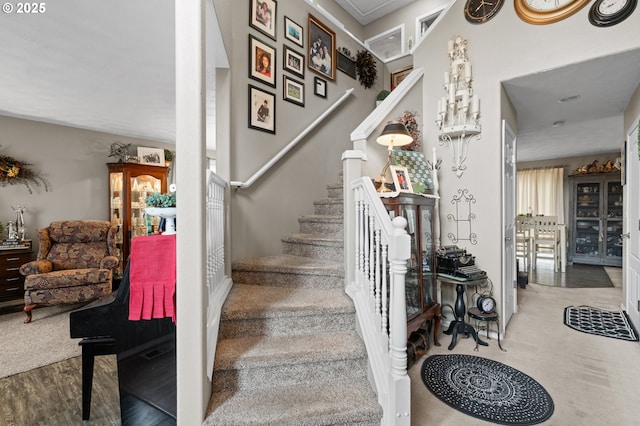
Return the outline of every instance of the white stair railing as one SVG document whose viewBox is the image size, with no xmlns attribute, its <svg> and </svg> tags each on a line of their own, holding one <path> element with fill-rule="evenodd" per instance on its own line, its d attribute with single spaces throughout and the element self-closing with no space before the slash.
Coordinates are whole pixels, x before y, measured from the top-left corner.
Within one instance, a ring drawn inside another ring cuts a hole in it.
<svg viewBox="0 0 640 426">
<path fill-rule="evenodd" d="M 208 300 L 206 326 L 207 372 L 210 381 L 212 378 L 213 364 L 217 341 L 222 306 L 227 297 L 232 285 L 231 279 L 226 275 L 227 269 L 225 254 L 226 218 L 226 211 L 225 194 L 229 185 L 221 178 L 211 171 L 207 171 L 208 175 L 207 181 L 206 212 L 206 275 Z"/>
<path fill-rule="evenodd" d="M 410 425 L 410 380 L 407 374 L 406 336 L 407 332 L 406 321 L 405 278 L 407 270 L 407 261 L 410 256 L 410 237 L 405 230 L 408 221 L 402 217 L 396 217 L 392 221 L 380 200 L 370 179 L 365 177 L 354 181 L 351 187 L 353 194 L 354 228 L 353 241 L 355 270 L 353 281 L 346 286 L 346 292 L 353 300 L 356 308 L 358 324 L 367 349 L 373 379 L 379 402 L 384 409 L 383 425 Z"/>
<path fill-rule="evenodd" d="M 384 409 L 383 425 L 410 425 L 410 380 L 406 372 L 406 307 L 404 281 L 410 248 L 410 238 L 404 230 L 407 221 L 402 218 L 394 219 L 393 225 L 369 178 L 363 170 L 367 159 L 367 140 L 394 109 L 422 78 L 424 72 L 422 68 L 413 70 L 390 94 L 351 134 L 353 149 L 343 153 L 345 284 L 347 291 L 354 301 L 359 329 L 367 347 L 372 377 L 379 402 Z M 386 282 L 388 268 L 390 281 Z"/>
</svg>

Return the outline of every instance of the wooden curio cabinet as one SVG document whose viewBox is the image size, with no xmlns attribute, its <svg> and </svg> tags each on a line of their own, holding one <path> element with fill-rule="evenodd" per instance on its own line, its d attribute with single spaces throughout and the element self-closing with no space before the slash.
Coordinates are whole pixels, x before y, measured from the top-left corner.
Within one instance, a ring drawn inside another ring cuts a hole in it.
<svg viewBox="0 0 640 426">
<path fill-rule="evenodd" d="M 435 199 L 409 193 L 401 193 L 400 195 L 390 198 L 381 198 L 391 217 L 402 216 L 408 220 L 407 231 L 411 237 L 411 256 L 408 262 L 408 270 L 405 283 L 406 290 L 407 330 L 408 336 L 428 321 L 436 318 L 436 331 L 441 317 L 440 306 L 436 294 L 435 254 L 436 250 L 434 237 L 434 215 Z"/>
<path fill-rule="evenodd" d="M 120 261 L 118 275 L 121 275 L 129 255 L 130 241 L 133 236 L 146 235 L 155 230 L 157 218 L 147 218 L 144 210 L 146 197 L 150 193 L 167 193 L 167 185 L 168 167 L 148 165 L 133 163 L 108 163 L 109 177 L 109 203 L 110 209 L 109 216 L 113 224 L 118 225 L 118 231 L 116 239 L 119 250 Z"/>
</svg>

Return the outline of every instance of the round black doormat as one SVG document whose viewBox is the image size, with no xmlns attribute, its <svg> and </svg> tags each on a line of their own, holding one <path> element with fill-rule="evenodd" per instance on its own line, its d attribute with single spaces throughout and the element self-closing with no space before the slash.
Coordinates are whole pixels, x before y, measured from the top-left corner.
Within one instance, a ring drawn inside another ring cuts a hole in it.
<svg viewBox="0 0 640 426">
<path fill-rule="evenodd" d="M 540 423 L 548 419 L 554 411 L 554 403 L 547 391 L 538 383 L 527 375 L 509 366 L 489 359 L 464 354 L 452 354 L 448 355 L 432 355 L 424 361 L 421 372 L 422 379 L 428 389 L 438 398 L 450 406 L 468 415 L 498 424 L 511 425 L 532 425 Z"/>
</svg>

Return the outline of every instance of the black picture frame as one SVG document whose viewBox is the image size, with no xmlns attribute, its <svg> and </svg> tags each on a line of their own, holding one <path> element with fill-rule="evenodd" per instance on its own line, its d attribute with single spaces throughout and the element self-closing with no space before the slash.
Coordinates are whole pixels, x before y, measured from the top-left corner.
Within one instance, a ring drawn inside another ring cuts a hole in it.
<svg viewBox="0 0 640 426">
<path fill-rule="evenodd" d="M 337 50 L 337 69 L 341 71 L 349 76 L 354 79 L 356 79 L 356 62 L 341 52 Z"/>
<path fill-rule="evenodd" d="M 250 84 L 248 86 L 248 127 L 254 129 L 273 134 L 276 134 L 276 101 L 275 94 L 266 91 Z M 266 115 L 264 110 L 266 107 Z"/>
<path fill-rule="evenodd" d="M 259 81 L 272 87 L 276 87 L 277 53 L 276 48 L 249 34 L 249 77 L 255 80 Z M 261 65 L 264 58 L 268 58 L 269 62 L 268 70 L 264 69 Z"/>
<path fill-rule="evenodd" d="M 276 40 L 277 8 L 277 0 L 249 0 L 250 6 L 249 25 L 274 40 Z"/>
<path fill-rule="evenodd" d="M 304 28 L 288 17 L 286 16 L 284 17 L 285 33 L 285 39 L 286 39 L 303 48 L 304 38 Z"/>
<path fill-rule="evenodd" d="M 287 45 L 283 45 L 283 68 L 287 71 L 299 77 L 304 79 L 305 73 L 305 58 L 304 54 L 298 52 L 290 48 Z"/>
<path fill-rule="evenodd" d="M 336 36 L 335 32 L 325 25 L 311 14 L 308 14 L 308 37 L 307 54 L 308 58 L 307 65 L 309 69 L 331 80 L 336 80 Z"/>
<path fill-rule="evenodd" d="M 284 100 L 303 107 L 305 106 L 304 97 L 305 96 L 304 83 L 296 80 L 286 75 L 283 75 L 283 98 Z"/>
<path fill-rule="evenodd" d="M 314 93 L 315 95 L 323 98 L 327 98 L 327 81 L 323 79 L 318 77 L 314 77 Z"/>
</svg>

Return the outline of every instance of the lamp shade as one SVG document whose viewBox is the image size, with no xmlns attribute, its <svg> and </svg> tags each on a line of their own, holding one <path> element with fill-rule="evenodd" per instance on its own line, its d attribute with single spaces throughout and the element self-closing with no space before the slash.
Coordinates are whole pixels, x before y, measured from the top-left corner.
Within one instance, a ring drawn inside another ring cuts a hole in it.
<svg viewBox="0 0 640 426">
<path fill-rule="evenodd" d="M 380 136 L 376 140 L 379 144 L 391 147 L 409 145 L 413 140 L 413 139 L 406 128 L 404 124 L 398 121 L 391 121 L 386 124 Z"/>
</svg>

